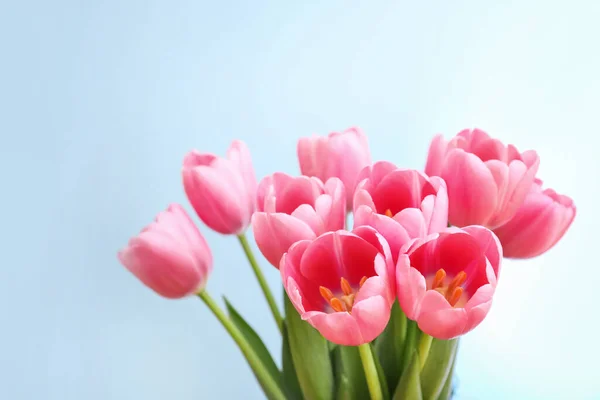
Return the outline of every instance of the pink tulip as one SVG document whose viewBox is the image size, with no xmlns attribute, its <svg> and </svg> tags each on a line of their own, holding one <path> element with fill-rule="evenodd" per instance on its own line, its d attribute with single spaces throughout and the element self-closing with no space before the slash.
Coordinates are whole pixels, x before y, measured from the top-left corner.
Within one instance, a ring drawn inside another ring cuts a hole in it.
<svg viewBox="0 0 600 400">
<path fill-rule="evenodd" d="M 302 138 L 298 141 L 297 150 L 301 173 L 307 176 L 314 176 L 324 181 L 332 177 L 337 177 L 341 179 L 346 189 L 348 210 L 352 208 L 353 193 L 357 182 L 357 176 L 364 166 L 371 165 L 371 158 L 367 136 L 358 128 L 354 127 L 342 132 L 332 132 L 326 137 L 315 136 Z"/>
<path fill-rule="evenodd" d="M 267 260 L 277 269 L 282 255 L 287 252 L 291 245 L 300 240 L 313 239 L 325 232 L 342 229 L 345 223 L 346 199 L 343 183 L 337 178 L 330 178 L 324 185 L 319 178 L 305 176 L 293 177 L 283 173 L 276 173 L 263 179 L 259 185 L 258 192 L 258 211 L 252 216 L 252 226 L 255 239 L 260 250 Z"/>
<path fill-rule="evenodd" d="M 396 269 L 397 294 L 400 306 L 408 318 L 417 322 L 420 329 L 427 334 L 439 339 L 450 339 L 471 331 L 484 319 L 490 309 L 502 258 L 502 248 L 496 236 L 486 228 L 479 226 L 469 226 L 464 228 L 449 228 L 442 232 L 430 235 L 423 239 L 417 239 L 406 244 L 398 261 Z"/>
<path fill-rule="evenodd" d="M 166 211 L 159 213 L 154 222 L 142 230 L 139 235 L 131 239 L 126 247 L 117 254 L 121 263 L 143 283 L 160 295 L 169 298 L 181 298 L 198 292 L 204 288 L 207 279 L 212 269 L 212 254 L 205 240 L 196 226 L 182 207 L 177 204 L 171 204 Z"/>
<path fill-rule="evenodd" d="M 509 222 L 494 230 L 503 246 L 505 256 L 512 258 L 531 258 L 542 254 L 554 246 L 563 236 L 575 218 L 576 208 L 572 199 L 564 195 L 557 194 L 553 189 L 542 190 L 542 180 L 537 180 L 530 191 L 523 204 L 518 210 L 516 214 Z"/>
<path fill-rule="evenodd" d="M 302 319 L 307 321 L 321 333 L 329 341 L 342 345 L 355 346 L 370 342 L 376 338 L 385 328 L 389 319 L 394 296 L 391 284 L 394 269 L 389 248 L 384 238 L 371 228 L 364 226 L 355 229 L 351 232 L 342 230 L 326 233 L 313 240 L 303 240 L 293 245 L 281 259 L 280 270 L 285 290 Z"/>
<path fill-rule="evenodd" d="M 448 221 L 448 200 L 445 182 L 439 177 L 428 177 L 419 171 L 406 169 L 399 169 L 394 164 L 387 162 L 377 162 L 371 167 L 364 168 L 359 175 L 359 183 L 356 189 L 354 200 L 354 216 L 355 226 L 366 225 L 372 226 L 386 238 L 391 250 L 395 262 L 401 247 L 411 239 L 421 237 L 446 229 Z"/>
<path fill-rule="evenodd" d="M 255 210 L 255 203 L 257 184 L 249 151 L 245 144 L 238 140 L 234 140 L 227 152 L 227 158 L 222 158 L 212 154 L 193 151 L 187 154 L 184 160 L 182 173 L 185 192 L 190 202 L 201 220 L 210 228 L 222 234 L 242 234 L 248 226 L 252 215 Z"/>
<path fill-rule="evenodd" d="M 449 222 L 456 226 L 464 226 L 474 224 L 482 225 L 492 229 L 502 225 L 512 218 L 523 203 L 538 170 L 539 160 L 537 153 L 531 150 L 521 153 L 512 145 L 506 146 L 498 140 L 490 137 L 481 129 L 465 129 L 449 141 L 445 141 L 441 135 L 437 135 L 431 143 L 425 170 L 429 176 L 441 176 L 447 183 L 449 202 Z"/>
</svg>

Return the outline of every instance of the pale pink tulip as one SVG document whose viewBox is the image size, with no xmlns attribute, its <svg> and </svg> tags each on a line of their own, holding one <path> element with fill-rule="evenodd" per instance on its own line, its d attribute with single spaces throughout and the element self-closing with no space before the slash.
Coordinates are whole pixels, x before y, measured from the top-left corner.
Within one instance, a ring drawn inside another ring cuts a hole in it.
<svg viewBox="0 0 600 400">
<path fill-rule="evenodd" d="M 257 184 L 248 148 L 242 141 L 234 140 L 228 150 L 226 159 L 212 154 L 199 152 L 194 150 L 187 154 L 184 160 L 182 173 L 185 192 L 190 202 L 201 220 L 210 228 L 222 234 L 242 234 L 248 226 L 255 208 Z"/>
<path fill-rule="evenodd" d="M 362 168 L 371 164 L 371 157 L 367 137 L 359 128 L 354 127 L 341 132 L 333 132 L 325 137 L 314 136 L 302 138 L 298 141 L 297 150 L 301 173 L 307 176 L 314 176 L 324 181 L 332 177 L 337 177 L 341 179 L 346 189 L 348 211 L 352 208 L 353 193 L 357 182 L 357 176 Z"/>
<path fill-rule="evenodd" d="M 373 166 L 364 168 L 359 175 L 359 183 L 356 189 L 354 200 L 354 226 L 367 225 L 372 226 L 385 237 L 391 249 L 394 261 L 396 261 L 401 247 L 411 239 L 421 237 L 446 229 L 448 221 L 448 198 L 444 181 L 438 177 L 428 177 L 419 171 L 406 169 L 399 169 L 394 164 L 387 162 L 376 162 Z"/>
<path fill-rule="evenodd" d="M 480 129 L 466 130 L 462 131 L 448 142 L 440 134 L 434 138 L 430 146 L 425 171 L 429 176 L 440 176 L 446 181 L 449 200 L 449 222 L 454 226 L 482 225 L 492 229 L 502 225 L 512 218 L 523 203 L 538 170 L 539 158 L 536 152 L 531 150 L 521 153 L 512 145 L 505 145 L 498 140 L 490 137 Z"/>
<path fill-rule="evenodd" d="M 394 300 L 394 295 L 391 285 L 394 269 L 389 248 L 384 238 L 371 228 L 364 226 L 355 229 L 351 232 L 342 230 L 326 233 L 313 240 L 305 240 L 295 243 L 281 259 L 280 270 L 285 290 L 300 316 L 318 330 L 328 341 L 347 346 L 355 346 L 370 342 L 383 331 L 389 320 L 391 307 Z"/>
<path fill-rule="evenodd" d="M 417 239 L 406 244 L 398 261 L 396 270 L 397 294 L 400 306 L 408 318 L 417 322 L 420 329 L 427 334 L 439 339 L 450 339 L 471 331 L 485 318 L 491 306 L 502 259 L 502 248 L 498 239 L 492 232 L 482 226 L 469 226 L 464 228 L 450 228 L 422 239 Z"/>
<path fill-rule="evenodd" d="M 122 264 L 137 277 L 140 281 L 160 295 L 169 298 L 179 298 L 194 294 L 202 290 L 212 269 L 212 254 L 205 240 L 194 223 L 182 207 L 177 204 L 171 204 L 166 211 L 159 213 L 154 222 L 142 230 L 138 236 L 132 238 L 126 247 L 118 253 L 118 257 Z"/>
<path fill-rule="evenodd" d="M 542 190 L 542 182 L 538 179 L 526 198 L 524 203 L 519 209 L 516 214 L 509 222 L 494 230 L 503 246 L 505 256 L 511 258 L 529 258 L 537 256 L 549 250 L 562 238 L 575 218 L 576 208 L 572 199 L 564 195 L 557 194 L 553 189 Z"/>
<path fill-rule="evenodd" d="M 325 232 L 343 229 L 345 221 L 346 203 L 345 190 L 342 182 L 337 178 L 330 178 L 324 185 L 319 178 L 305 176 L 293 177 L 283 173 L 276 173 L 263 179 L 259 185 L 258 192 L 258 211 L 252 216 L 252 226 L 255 239 L 260 250 L 267 260 L 278 269 L 281 257 L 296 241 L 307 239 L 313 239 Z"/>
</svg>

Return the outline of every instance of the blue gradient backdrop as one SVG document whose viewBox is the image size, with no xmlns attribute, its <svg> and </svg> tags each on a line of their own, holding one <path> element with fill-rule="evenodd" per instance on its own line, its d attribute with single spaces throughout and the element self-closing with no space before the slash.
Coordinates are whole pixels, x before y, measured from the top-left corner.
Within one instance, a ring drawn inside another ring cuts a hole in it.
<svg viewBox="0 0 600 400">
<path fill-rule="evenodd" d="M 567 236 L 550 252 L 529 262 L 505 262 L 495 303 L 485 323 L 463 339 L 458 370 L 458 399 L 599 399 L 597 270 L 598 178 L 597 165 L 600 97 L 599 2 L 433 2 L 422 5 L 407 1 L 361 2 L 331 0 L 298 2 L 99 1 L 3 2 L 0 17 L 0 114 L 3 224 L 0 288 L 0 399 L 36 399 L 260 399 L 260 390 L 236 347 L 199 300 L 167 301 L 153 294 L 116 262 L 116 250 L 171 201 L 186 204 L 179 171 L 184 153 L 192 148 L 223 153 L 232 139 L 241 137 L 251 148 L 259 178 L 277 169 L 296 174 L 295 144 L 298 137 L 359 125 L 370 135 L 374 159 L 389 159 L 403 166 L 422 168 L 430 137 L 439 131 L 451 136 L 464 127 L 477 126 L 523 149 L 536 148 L 542 160 L 540 173 L 549 186 L 575 197 L 579 215 Z M 208 287 L 215 296 L 226 293 L 277 353 L 280 344 L 268 310 L 235 239 L 220 236 L 202 228 L 213 248 L 216 266 Z M 278 286 L 278 273 L 264 263 L 270 284 Z"/>
</svg>

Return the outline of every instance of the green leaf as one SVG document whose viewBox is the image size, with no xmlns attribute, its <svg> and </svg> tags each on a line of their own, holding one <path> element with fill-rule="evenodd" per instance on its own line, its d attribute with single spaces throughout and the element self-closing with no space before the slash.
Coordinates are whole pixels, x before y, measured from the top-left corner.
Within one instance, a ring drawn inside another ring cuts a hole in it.
<svg viewBox="0 0 600 400">
<path fill-rule="evenodd" d="M 298 380 L 293 362 L 289 345 L 286 322 L 284 321 L 282 335 L 283 336 L 282 349 L 283 382 L 287 398 L 291 400 L 303 400 L 302 392 Z"/>
<path fill-rule="evenodd" d="M 322 337 L 320 333 L 305 321 L 303 321 L 286 294 L 284 300 L 290 350 L 293 362 L 301 389 L 305 398 L 313 400 L 333 400 L 334 380 L 332 366 L 329 351 L 329 346 L 326 339 Z"/>
<path fill-rule="evenodd" d="M 414 348 L 410 360 L 410 361 L 404 371 L 394 394 L 393 400 L 423 400 L 423 396 L 421 388 L 420 369 L 420 365 L 418 353 Z"/>
<path fill-rule="evenodd" d="M 336 394 L 335 400 L 351 400 L 356 398 L 353 395 L 350 380 L 344 375 L 341 375 L 338 379 Z M 367 392 L 367 396 L 369 395 Z"/>
<path fill-rule="evenodd" d="M 451 371 L 453 362 L 455 358 L 458 343 L 458 339 L 444 340 L 434 339 L 431 346 L 426 362 L 421 372 L 421 379 L 424 399 L 437 399 L 442 392 Z"/>
<path fill-rule="evenodd" d="M 233 323 L 241 332 L 248 343 L 252 348 L 268 372 L 273 378 L 273 379 L 281 388 L 282 382 L 282 375 L 268 350 L 259 336 L 230 303 L 224 295 L 223 297 L 230 319 Z M 262 389 L 267 393 L 266 387 Z"/>
<path fill-rule="evenodd" d="M 390 392 L 387 383 L 383 368 L 379 359 L 375 351 L 373 343 L 370 343 L 371 349 L 373 356 L 374 361 L 377 371 L 379 380 L 383 394 L 384 400 L 390 400 Z"/>
<path fill-rule="evenodd" d="M 455 355 L 450 372 L 447 378 L 441 393 L 440 394 L 438 398 L 438 400 L 450 400 L 452 395 L 453 389 L 454 375 L 454 371 L 456 360 L 456 352 Z"/>
<path fill-rule="evenodd" d="M 405 341 L 404 346 L 402 362 L 403 363 L 402 370 L 402 375 L 407 368 L 412 360 L 411 356 L 413 349 L 416 349 L 418 342 L 420 331 L 416 322 L 411 320 L 407 320 L 407 324 Z"/>
<path fill-rule="evenodd" d="M 407 318 L 400 308 L 399 303 L 395 301 L 391 311 L 391 316 L 387 326 L 380 336 L 375 340 L 375 351 L 379 359 L 382 366 L 388 387 L 393 392 L 397 385 L 402 373 L 404 347 L 407 331 Z"/>
<path fill-rule="evenodd" d="M 333 352 L 333 356 L 337 381 L 336 400 L 361 400 L 369 398 L 369 392 L 366 379 L 359 352 L 358 347 L 344 346 L 337 346 Z"/>
</svg>

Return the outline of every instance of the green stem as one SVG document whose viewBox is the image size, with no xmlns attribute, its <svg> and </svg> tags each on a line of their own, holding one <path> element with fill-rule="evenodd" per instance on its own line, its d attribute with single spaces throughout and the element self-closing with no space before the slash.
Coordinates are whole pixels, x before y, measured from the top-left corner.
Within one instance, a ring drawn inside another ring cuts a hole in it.
<svg viewBox="0 0 600 400">
<path fill-rule="evenodd" d="M 421 370 L 422 370 L 426 362 L 431 346 L 433 338 L 432 336 L 425 334 L 427 333 L 422 333 L 419 343 L 418 351 L 420 363 Z"/>
<path fill-rule="evenodd" d="M 220 322 L 236 343 L 242 352 L 254 372 L 262 384 L 271 394 L 273 399 L 286 400 L 286 398 L 277 384 L 268 372 L 261 361 L 243 335 L 218 305 L 205 290 L 197 294 L 209 308 Z"/>
<path fill-rule="evenodd" d="M 372 400 L 383 400 L 383 395 L 376 366 L 374 360 L 372 351 L 369 343 L 366 343 L 359 346 L 359 351 L 365 374 L 371 399 Z"/>
<path fill-rule="evenodd" d="M 403 362 L 402 371 L 406 371 L 410 363 L 411 359 L 412 352 L 415 346 L 417 331 L 418 330 L 416 322 L 409 320 L 407 322 L 406 335 L 405 346 L 403 352 Z"/>
<path fill-rule="evenodd" d="M 265 297 L 267 301 L 280 332 L 282 332 L 283 319 L 276 304 L 275 299 L 258 264 L 251 249 L 244 232 L 238 235 L 238 237 L 240 243 L 253 270 Z"/>
</svg>

